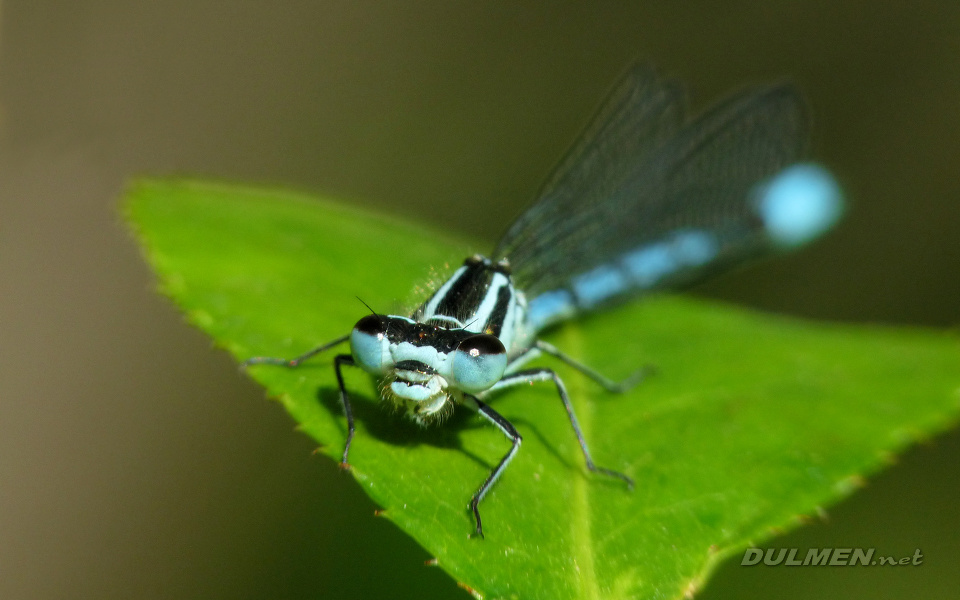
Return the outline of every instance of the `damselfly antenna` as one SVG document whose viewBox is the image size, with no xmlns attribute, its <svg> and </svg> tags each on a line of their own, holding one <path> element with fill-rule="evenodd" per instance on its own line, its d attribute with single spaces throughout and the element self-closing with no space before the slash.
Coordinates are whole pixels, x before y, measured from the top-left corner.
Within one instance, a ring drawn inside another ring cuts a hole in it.
<svg viewBox="0 0 960 600">
<path fill-rule="evenodd" d="M 374 309 L 362 299 L 359 296 L 355 296 L 359 302 L 360 302 L 369 310 L 371 314 L 375 316 L 380 317 L 381 315 L 377 313 Z"/>
</svg>

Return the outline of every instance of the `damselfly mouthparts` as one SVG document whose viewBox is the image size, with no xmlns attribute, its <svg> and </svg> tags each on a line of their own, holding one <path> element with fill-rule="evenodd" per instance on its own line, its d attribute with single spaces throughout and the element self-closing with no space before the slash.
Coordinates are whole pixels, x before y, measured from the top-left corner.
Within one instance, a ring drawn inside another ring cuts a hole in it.
<svg viewBox="0 0 960 600">
<path fill-rule="evenodd" d="M 626 297 L 687 284 L 753 257 L 800 246 L 829 229 L 841 216 L 843 204 L 838 186 L 824 168 L 800 162 L 807 142 L 808 122 L 801 96 L 788 85 L 755 88 L 733 96 L 694 120 L 686 120 L 685 94 L 678 84 L 660 79 L 648 67 L 636 66 L 628 72 L 540 191 L 537 201 L 510 226 L 490 257 L 472 256 L 410 316 L 371 314 L 359 319 L 351 333 L 291 359 L 254 357 L 243 363 L 293 366 L 347 341 L 352 352 L 335 356 L 333 363 L 348 429 L 342 460 L 345 466 L 354 434 L 354 420 L 342 373 L 343 366 L 357 366 L 381 379 L 381 394 L 422 425 L 437 421 L 459 404 L 469 406 L 501 430 L 512 445 L 469 501 L 479 535 L 484 535 L 478 505 L 518 451 L 522 437 L 514 426 L 484 401 L 489 395 L 522 383 L 550 382 L 555 386 L 590 470 L 634 484 L 628 475 L 595 465 L 562 380 L 550 368 L 521 368 L 531 359 L 544 353 L 570 365 L 614 393 L 637 383 L 642 373 L 617 384 L 536 337 L 543 328 Z"/>
</svg>

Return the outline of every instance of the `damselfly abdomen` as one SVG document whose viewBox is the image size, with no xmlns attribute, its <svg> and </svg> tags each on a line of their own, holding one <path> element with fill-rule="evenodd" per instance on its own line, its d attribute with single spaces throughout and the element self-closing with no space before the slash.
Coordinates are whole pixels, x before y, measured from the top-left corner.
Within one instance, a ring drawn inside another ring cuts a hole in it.
<svg viewBox="0 0 960 600">
<path fill-rule="evenodd" d="M 349 430 L 341 462 L 345 467 L 354 433 L 354 421 L 341 367 L 357 366 L 381 379 L 381 395 L 422 425 L 441 421 L 457 404 L 470 407 L 500 429 L 513 444 L 470 500 L 478 534 L 483 535 L 478 505 L 517 452 L 522 439 L 516 428 L 484 401 L 490 395 L 520 383 L 553 382 L 590 470 L 634 484 L 630 476 L 595 465 L 562 381 L 551 368 L 522 368 L 533 357 L 546 354 L 566 362 L 611 391 L 621 391 L 638 382 L 643 372 L 617 384 L 537 338 L 547 326 L 622 299 L 690 283 L 751 258 L 800 246 L 828 230 L 840 218 L 843 204 L 838 186 L 824 168 L 800 162 L 806 149 L 808 122 L 801 97 L 792 87 L 784 85 L 756 88 L 733 96 L 694 120 L 686 120 L 685 96 L 680 85 L 661 79 L 648 67 L 636 66 L 625 75 L 577 142 L 540 191 L 537 201 L 511 225 L 490 257 L 471 256 L 410 316 L 371 314 L 360 319 L 349 334 L 292 359 L 253 357 L 244 363 L 296 367 L 309 358 L 347 341 L 352 352 L 335 356 L 333 363 Z"/>
</svg>

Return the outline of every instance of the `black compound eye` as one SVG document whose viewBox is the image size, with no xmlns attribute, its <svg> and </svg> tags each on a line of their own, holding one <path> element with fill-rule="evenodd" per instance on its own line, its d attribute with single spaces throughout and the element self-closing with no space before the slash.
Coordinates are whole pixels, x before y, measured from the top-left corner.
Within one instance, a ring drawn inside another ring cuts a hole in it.
<svg viewBox="0 0 960 600">
<path fill-rule="evenodd" d="M 478 334 L 470 337 L 461 342 L 457 351 L 465 352 L 471 356 L 475 357 L 501 354 L 505 354 L 505 349 L 502 343 L 496 336 L 484 334 Z"/>
<path fill-rule="evenodd" d="M 360 319 L 355 325 L 354 330 L 362 333 L 375 336 L 384 333 L 386 328 L 386 324 L 380 315 L 371 314 Z"/>
</svg>

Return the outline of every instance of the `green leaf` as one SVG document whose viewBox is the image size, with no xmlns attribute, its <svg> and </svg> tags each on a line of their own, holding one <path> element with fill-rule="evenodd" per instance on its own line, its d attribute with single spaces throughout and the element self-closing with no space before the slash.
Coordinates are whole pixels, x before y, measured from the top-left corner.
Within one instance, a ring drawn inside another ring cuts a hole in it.
<svg viewBox="0 0 960 600">
<path fill-rule="evenodd" d="M 579 374 L 552 362 L 567 384 L 597 463 L 632 475 L 638 486 L 631 493 L 618 481 L 589 473 L 554 388 L 548 384 L 511 389 L 492 401 L 525 437 L 519 455 L 481 505 L 487 539 L 474 539 L 468 499 L 510 445 L 502 434 L 463 408 L 441 427 L 421 429 L 378 406 L 376 383 L 357 369 L 346 370 L 346 382 L 354 397 L 357 431 L 350 458 L 354 477 L 393 521 L 437 557 L 438 564 L 475 593 L 491 598 L 676 598 L 698 589 L 721 558 L 794 525 L 846 495 L 905 446 L 950 425 L 956 417 L 960 379 L 960 344 L 955 336 L 936 331 L 813 323 L 680 297 L 657 297 L 604 312 L 554 330 L 546 339 L 613 378 L 623 378 L 643 364 L 656 364 L 659 373 L 625 395 L 608 394 Z M 296 194 L 193 182 L 146 181 L 133 188 L 127 210 L 166 293 L 205 331 L 240 360 L 255 355 L 290 357 L 344 334 L 368 311 L 356 297 L 380 311 L 404 314 L 426 293 L 410 286 L 438 280 L 475 247 L 421 226 Z M 338 401 L 330 351 L 295 370 L 262 365 L 249 370 L 334 460 L 339 460 L 345 438 L 345 421 Z"/>
</svg>

